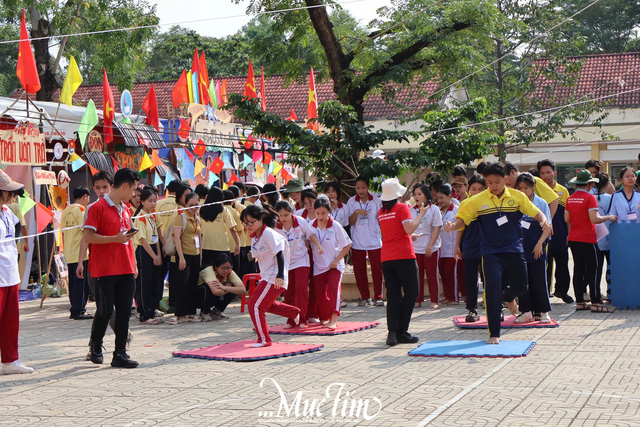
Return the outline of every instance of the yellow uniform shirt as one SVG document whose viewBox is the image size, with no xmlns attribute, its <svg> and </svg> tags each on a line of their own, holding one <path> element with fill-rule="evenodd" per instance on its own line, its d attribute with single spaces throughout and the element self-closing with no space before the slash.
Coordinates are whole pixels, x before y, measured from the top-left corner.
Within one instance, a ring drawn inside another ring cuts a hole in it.
<svg viewBox="0 0 640 427">
<path fill-rule="evenodd" d="M 201 229 L 199 217 L 193 218 L 188 217 L 184 212 L 183 215 L 187 216 L 186 227 L 182 232 L 180 239 L 183 253 L 185 255 L 200 255 L 200 247 L 196 247 L 201 245 L 199 236 Z M 182 229 L 183 222 L 182 215 L 178 215 L 174 220 L 173 224 L 175 228 Z M 198 240 L 198 245 L 196 245 L 196 240 Z"/>
<path fill-rule="evenodd" d="M 134 249 L 141 245 L 141 239 L 145 239 L 147 243 L 153 247 L 158 241 L 158 237 L 157 226 L 156 221 L 154 216 L 143 216 L 145 217 L 135 218 L 133 227 L 139 230 L 133 237 L 134 245 Z M 139 215 L 148 215 L 149 213 L 144 210 L 140 210 Z"/>
<path fill-rule="evenodd" d="M 242 229 L 239 234 L 240 246 L 243 247 L 251 247 L 251 238 L 249 234 L 245 230 L 241 220 L 240 221 L 240 216 L 246 207 L 239 202 L 235 202 L 234 207 L 238 213 L 238 218 L 237 220 Z"/>
<path fill-rule="evenodd" d="M 236 226 L 236 224 L 228 209 L 223 209 L 221 213 L 219 213 L 214 221 L 202 221 L 202 228 L 203 236 L 202 249 L 205 250 L 226 251 L 230 251 L 229 240 L 228 242 L 227 233 L 229 229 Z"/>
<path fill-rule="evenodd" d="M 240 215 L 236 209 L 232 206 L 224 206 L 225 210 L 228 210 L 232 218 L 235 223 L 234 227 L 238 236 L 241 245 L 242 245 L 241 234 L 244 228 L 241 223 L 240 219 Z M 227 231 L 227 237 L 229 244 L 229 250 L 233 253 L 236 248 L 235 242 L 229 228 Z"/>
<path fill-rule="evenodd" d="M 552 203 L 558 198 L 558 194 L 545 183 L 542 179 L 538 177 L 534 177 L 536 183 L 534 192 L 548 204 Z"/>
<path fill-rule="evenodd" d="M 71 204 L 62 212 L 61 221 L 61 228 L 73 227 L 77 227 L 69 230 L 62 231 L 64 242 L 64 252 L 67 263 L 78 263 L 78 260 L 80 245 L 83 234 L 82 226 L 84 223 L 85 208 L 81 205 L 77 204 Z M 87 253 L 84 260 L 88 260 L 88 255 Z"/>
<path fill-rule="evenodd" d="M 177 210 L 178 206 L 175 199 L 175 196 L 169 196 L 159 201 L 156 205 L 156 219 L 157 225 L 164 236 L 165 236 L 168 228 L 173 222 L 177 215 Z"/>
<path fill-rule="evenodd" d="M 558 196 L 559 198 L 559 206 L 566 207 L 566 203 L 568 198 L 569 198 L 569 192 L 566 187 L 563 186 L 554 181 L 554 185 L 552 189 Z"/>
<path fill-rule="evenodd" d="M 213 267 L 209 266 L 201 270 L 199 274 L 198 285 L 206 283 L 215 281 L 219 281 Z M 231 272 L 226 280 L 222 280 L 221 282 L 223 285 L 229 283 L 237 284 L 242 285 L 242 281 L 235 272 L 231 271 Z"/>
</svg>

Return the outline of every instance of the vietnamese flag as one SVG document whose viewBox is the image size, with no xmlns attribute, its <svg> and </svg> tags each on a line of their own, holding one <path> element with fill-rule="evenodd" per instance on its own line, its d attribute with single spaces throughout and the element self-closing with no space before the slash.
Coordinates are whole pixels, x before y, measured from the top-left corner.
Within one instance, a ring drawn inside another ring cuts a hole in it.
<svg viewBox="0 0 640 427">
<path fill-rule="evenodd" d="M 290 114 L 289 118 L 285 119 L 288 121 L 292 121 L 294 122 L 298 119 L 292 107 L 290 110 Z"/>
<path fill-rule="evenodd" d="M 142 104 L 141 108 L 145 111 L 146 115 L 146 124 L 153 126 L 157 130 L 159 130 L 159 115 L 156 95 L 153 82 L 149 91 Z"/>
<path fill-rule="evenodd" d="M 201 102 L 205 105 L 211 105 L 211 97 L 209 91 L 209 81 L 208 72 L 206 64 L 206 60 L 204 51 L 200 55 L 199 66 L 200 72 L 198 76 L 199 83 L 201 95 Z"/>
<path fill-rule="evenodd" d="M 314 77 L 313 68 L 311 68 L 310 72 L 309 89 L 309 93 L 307 109 L 307 129 L 311 129 L 315 132 L 319 131 L 319 126 L 317 120 L 318 117 L 317 112 L 318 105 L 317 96 L 315 88 L 315 81 Z M 317 119 L 312 121 L 311 119 Z"/>
<path fill-rule="evenodd" d="M 204 142 L 200 139 L 197 143 L 193 150 L 194 154 L 195 154 L 199 157 L 202 157 L 206 151 L 206 146 Z"/>
<path fill-rule="evenodd" d="M 261 76 L 260 91 L 261 107 L 262 111 L 266 111 L 266 103 L 265 84 L 264 71 L 264 67 L 261 67 Z"/>
<path fill-rule="evenodd" d="M 20 36 L 18 62 L 17 60 L 16 74 L 22 86 L 26 93 L 34 94 L 40 90 L 41 86 L 33 53 L 28 33 L 26 28 L 25 13 L 24 8 L 22 12 Z"/>
<path fill-rule="evenodd" d="M 222 170 L 224 166 L 224 161 L 219 157 L 217 157 L 213 162 L 211 166 L 210 165 L 210 169 L 214 174 L 219 175 Z"/>
<path fill-rule="evenodd" d="M 249 59 L 248 74 L 243 95 L 244 99 L 253 99 L 258 97 L 255 90 L 255 80 L 253 68 L 251 59 Z"/>
<path fill-rule="evenodd" d="M 113 124 L 115 117 L 115 107 L 113 94 L 110 86 L 105 68 L 103 66 L 103 117 L 104 139 L 105 144 L 113 141 Z"/>
<path fill-rule="evenodd" d="M 180 119 L 180 125 L 177 133 L 178 137 L 184 140 L 185 140 L 189 137 L 190 133 L 190 127 L 189 123 L 185 120 L 181 118 Z"/>
<path fill-rule="evenodd" d="M 172 91 L 172 99 L 174 108 L 178 108 L 182 104 L 189 104 L 189 94 L 186 70 L 183 70 L 182 74 L 176 83 Z"/>
</svg>

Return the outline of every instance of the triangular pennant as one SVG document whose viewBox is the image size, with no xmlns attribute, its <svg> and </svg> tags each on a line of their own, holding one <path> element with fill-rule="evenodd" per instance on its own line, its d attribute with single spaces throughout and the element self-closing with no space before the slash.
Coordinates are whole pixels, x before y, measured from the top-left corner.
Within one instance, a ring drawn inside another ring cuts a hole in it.
<svg viewBox="0 0 640 427">
<path fill-rule="evenodd" d="M 216 182 L 218 178 L 216 174 L 212 173 L 210 173 L 209 176 L 209 187 L 213 187 L 214 183 Z"/>
<path fill-rule="evenodd" d="M 263 164 L 268 165 L 270 164 L 273 158 L 268 152 L 264 152 L 263 158 L 262 161 Z"/>
<path fill-rule="evenodd" d="M 260 176 L 264 174 L 265 170 L 261 165 L 260 163 L 256 163 L 256 173 Z"/>
<path fill-rule="evenodd" d="M 71 162 L 73 162 L 77 160 L 81 159 L 81 158 L 78 154 L 74 152 L 71 156 L 69 160 Z"/>
<path fill-rule="evenodd" d="M 274 164 L 273 163 L 275 162 L 270 162 L 267 169 L 269 174 L 271 174 L 275 175 L 274 171 L 273 173 L 274 168 Z"/>
<path fill-rule="evenodd" d="M 248 150 L 252 148 L 255 142 L 257 142 L 257 140 L 251 135 L 249 135 L 249 136 L 244 143 L 244 147 Z"/>
<path fill-rule="evenodd" d="M 229 187 L 228 184 L 223 182 L 223 190 L 228 190 Z"/>
<path fill-rule="evenodd" d="M 281 176 L 286 184 L 292 179 L 292 177 L 289 172 L 285 169 L 283 168 L 281 172 Z"/>
<path fill-rule="evenodd" d="M 163 184 L 163 181 L 159 173 L 157 171 L 154 175 L 154 186 L 156 186 L 156 187 Z"/>
<path fill-rule="evenodd" d="M 37 201 L 37 206 L 36 210 L 37 216 L 37 227 L 38 233 L 42 233 L 42 232 L 48 225 L 52 220 L 54 215 L 52 211 L 41 203 Z"/>
<path fill-rule="evenodd" d="M 91 165 L 92 164 L 87 163 L 88 167 L 89 166 L 91 173 L 91 175 L 95 175 L 96 174 L 99 172 L 96 168 Z"/>
<path fill-rule="evenodd" d="M 217 157 L 213 162 L 210 168 L 211 171 L 216 174 L 220 174 L 224 166 L 224 162 L 221 158 Z"/>
<path fill-rule="evenodd" d="M 275 177 L 275 176 L 271 175 L 273 174 L 268 174 L 267 182 L 270 183 L 275 183 L 277 181 Z"/>
<path fill-rule="evenodd" d="M 273 175 L 277 175 L 280 171 L 282 169 L 282 165 L 275 161 L 272 162 L 273 166 L 273 172 L 272 170 Z"/>
<path fill-rule="evenodd" d="M 36 202 L 31 198 L 30 194 L 26 191 L 24 191 L 24 195 L 18 198 L 18 202 L 20 210 L 21 215 L 24 217 L 27 213 L 29 211 L 35 206 Z"/>
<path fill-rule="evenodd" d="M 82 158 L 78 157 L 77 159 L 72 162 L 71 161 L 72 171 L 75 172 L 84 166 L 85 166 L 86 163 Z"/>
<path fill-rule="evenodd" d="M 145 150 L 144 154 L 139 170 L 140 172 L 145 170 L 151 167 L 153 165 L 152 164 L 151 160 Z"/>
<path fill-rule="evenodd" d="M 246 169 L 250 163 L 251 164 L 253 161 L 252 159 L 245 151 L 244 155 L 243 164 L 243 168 Z"/>
<path fill-rule="evenodd" d="M 235 173 L 232 173 L 231 177 L 229 178 L 228 182 L 230 185 L 241 180 L 239 178 Z"/>
<path fill-rule="evenodd" d="M 202 140 L 198 140 L 197 144 L 196 145 L 193 150 L 194 154 L 198 156 L 198 157 L 202 157 L 206 151 L 206 146 Z"/>
<path fill-rule="evenodd" d="M 164 181 L 165 189 L 169 184 L 169 183 L 176 179 L 174 177 L 167 169 L 167 173 L 165 177 L 165 183 Z"/>
<path fill-rule="evenodd" d="M 121 167 L 119 163 L 117 161 L 114 156 L 110 156 L 112 160 L 112 163 L 114 168 L 114 172 L 117 172 Z"/>
<path fill-rule="evenodd" d="M 163 163 L 160 157 L 159 158 L 158 150 L 153 150 L 152 152 L 151 161 L 153 166 L 155 167 L 163 165 Z"/>
<path fill-rule="evenodd" d="M 191 152 L 191 151 L 185 148 L 184 150 L 189 158 L 191 162 L 194 162 L 194 156 Z"/>
<path fill-rule="evenodd" d="M 205 168 L 205 165 L 198 159 L 196 159 L 194 169 L 194 174 L 197 175 Z"/>
<path fill-rule="evenodd" d="M 252 158 L 254 163 L 256 163 L 260 162 L 262 157 L 262 153 L 261 152 L 256 150 L 252 152 Z"/>
</svg>

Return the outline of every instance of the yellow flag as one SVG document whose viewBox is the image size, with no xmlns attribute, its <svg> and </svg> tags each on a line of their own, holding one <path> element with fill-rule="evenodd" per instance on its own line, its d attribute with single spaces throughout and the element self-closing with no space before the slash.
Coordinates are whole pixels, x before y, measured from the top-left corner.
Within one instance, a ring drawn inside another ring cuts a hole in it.
<svg viewBox="0 0 640 427">
<path fill-rule="evenodd" d="M 197 175 L 204 169 L 205 165 L 198 159 L 196 159 L 194 169 L 194 174 Z"/>
<path fill-rule="evenodd" d="M 141 163 L 139 171 L 143 171 L 149 168 L 153 165 L 148 155 L 145 150 L 143 159 Z"/>
<path fill-rule="evenodd" d="M 188 73 L 187 71 L 187 81 L 189 97 L 189 101 L 190 103 L 194 103 L 193 87 L 192 80 L 192 74 L 190 70 Z"/>
<path fill-rule="evenodd" d="M 81 84 L 83 80 L 76 62 L 74 57 L 71 56 L 67 72 L 60 95 L 60 102 L 64 103 L 71 107 L 72 107 L 72 97 L 73 95 Z"/>
<path fill-rule="evenodd" d="M 265 169 L 260 165 L 262 164 L 256 163 L 256 174 L 257 172 L 258 176 L 262 176 L 265 171 Z"/>
<path fill-rule="evenodd" d="M 229 187 L 228 184 L 223 182 L 223 190 L 228 190 Z"/>
<path fill-rule="evenodd" d="M 279 173 L 282 168 L 282 165 L 275 161 L 273 161 L 274 165 L 273 167 L 273 171 L 272 173 L 274 177 Z"/>
<path fill-rule="evenodd" d="M 81 158 L 78 154 L 74 152 L 71 156 L 69 160 L 71 162 L 73 162 L 79 159 L 81 159 Z"/>
</svg>

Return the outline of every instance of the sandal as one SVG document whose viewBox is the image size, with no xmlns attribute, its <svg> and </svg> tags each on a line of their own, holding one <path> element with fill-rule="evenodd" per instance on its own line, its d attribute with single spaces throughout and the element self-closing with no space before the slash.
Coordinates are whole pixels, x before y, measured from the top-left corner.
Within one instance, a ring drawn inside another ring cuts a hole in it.
<svg viewBox="0 0 640 427">
<path fill-rule="evenodd" d="M 179 322 L 177 317 L 174 316 L 170 318 L 168 322 L 169 325 L 177 325 Z"/>
<path fill-rule="evenodd" d="M 516 324 L 522 324 L 531 323 L 535 321 L 532 315 L 531 318 L 524 313 L 521 313 L 515 318 L 513 322 Z"/>
<path fill-rule="evenodd" d="M 591 306 L 591 312 L 596 313 L 612 313 L 614 312 L 614 308 L 605 305 L 599 304 L 594 304 L 592 305 Z"/>
<path fill-rule="evenodd" d="M 586 302 L 582 302 L 580 303 L 576 303 L 576 311 L 589 310 L 591 309 L 591 304 L 590 304 Z"/>
<path fill-rule="evenodd" d="M 150 318 L 148 319 L 139 323 L 149 325 L 155 325 L 159 324 L 164 323 L 162 319 L 158 318 Z"/>
</svg>

